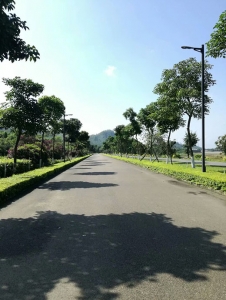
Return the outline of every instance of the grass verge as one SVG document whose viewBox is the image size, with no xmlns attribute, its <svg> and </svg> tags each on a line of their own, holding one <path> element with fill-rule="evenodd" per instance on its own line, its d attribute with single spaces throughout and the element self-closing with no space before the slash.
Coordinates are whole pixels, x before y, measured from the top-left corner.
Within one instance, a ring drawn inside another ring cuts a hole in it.
<svg viewBox="0 0 226 300">
<path fill-rule="evenodd" d="M 141 160 L 135 159 L 116 156 L 108 155 L 107 156 L 140 166 L 149 169 L 154 172 L 164 174 L 171 177 L 193 184 L 207 188 L 212 190 L 219 191 L 225 195 L 226 193 L 226 174 L 219 171 L 219 168 L 213 169 L 215 167 L 207 168 L 207 172 L 203 173 L 199 167 L 192 169 L 189 165 L 189 167 L 183 164 L 168 164 L 161 162 L 152 162 L 144 160 L 140 161 Z"/>
<path fill-rule="evenodd" d="M 77 158 L 76 158 L 71 161 L 67 162 L 63 162 L 50 166 L 38 169 L 21 174 L 15 175 L 11 177 L 5 178 L 0 179 L 0 203 L 1 205 L 21 193 L 35 185 L 41 183 L 41 182 L 58 174 L 75 165 L 81 161 L 89 157 L 89 155 Z"/>
</svg>

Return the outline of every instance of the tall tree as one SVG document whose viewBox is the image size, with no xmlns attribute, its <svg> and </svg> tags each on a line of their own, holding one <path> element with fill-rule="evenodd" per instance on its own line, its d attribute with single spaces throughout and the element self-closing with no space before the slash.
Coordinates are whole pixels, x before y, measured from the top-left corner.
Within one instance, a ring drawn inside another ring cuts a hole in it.
<svg viewBox="0 0 226 300">
<path fill-rule="evenodd" d="M 156 120 L 154 120 L 152 114 L 154 107 L 154 103 L 152 103 L 143 108 L 142 107 L 137 116 L 138 120 L 141 125 L 142 128 L 145 132 L 144 136 L 146 141 L 146 152 L 151 153 L 150 154 L 150 161 L 153 154 L 153 152 L 155 154 L 157 161 L 158 159 L 155 152 L 154 152 L 153 145 L 154 135 L 156 124 Z M 144 158 L 146 154 L 147 153 L 145 153 L 143 157 Z"/>
<path fill-rule="evenodd" d="M 82 126 L 82 123 L 76 118 L 72 118 L 68 120 L 65 120 L 65 134 L 67 135 L 68 151 L 67 151 L 69 155 L 69 147 L 70 143 L 74 143 L 78 140 L 80 132 L 79 132 Z"/>
<path fill-rule="evenodd" d="M 174 152 L 172 147 L 175 143 L 170 140 L 172 132 L 176 131 L 177 130 L 182 126 L 184 126 L 185 122 L 183 119 L 182 114 L 177 101 L 175 101 L 175 98 L 171 98 L 170 96 L 164 95 L 159 97 L 156 103 L 156 107 L 154 112 L 152 114 L 153 118 L 156 120 L 159 130 L 162 135 L 167 134 L 167 143 L 166 141 L 167 146 L 166 148 L 167 158 L 166 162 L 167 164 L 169 159 L 170 159 L 172 165 L 172 158 L 173 152 Z"/>
<path fill-rule="evenodd" d="M 25 43 L 20 37 L 21 30 L 25 30 L 30 29 L 26 25 L 26 21 L 22 21 L 16 14 L 10 13 L 15 7 L 15 0 L 1 0 L 0 3 L 0 61 L 6 59 L 12 62 L 19 60 L 25 60 L 29 59 L 35 61 L 41 57 L 38 51 L 35 47 Z"/>
<path fill-rule="evenodd" d="M 222 135 L 224 136 L 219 136 L 217 141 L 215 143 L 218 149 L 224 152 L 225 156 L 226 154 L 226 135 Z"/>
<path fill-rule="evenodd" d="M 63 117 L 65 109 L 65 108 L 64 104 L 62 100 L 53 95 L 51 96 L 42 96 L 42 97 L 38 99 L 38 104 L 40 108 L 42 113 L 41 124 L 41 132 L 42 134 L 40 152 L 40 167 L 42 163 L 42 152 L 43 148 L 44 136 L 47 131 L 51 131 L 54 133 L 53 140 L 53 147 L 54 148 L 54 144 L 55 134 L 54 127 L 56 130 L 57 122 Z M 53 148 L 53 154 L 54 153 L 54 149 Z"/>
<path fill-rule="evenodd" d="M 115 133 L 115 139 L 117 143 L 117 149 L 121 156 L 122 156 L 125 140 L 125 125 L 119 125 L 114 129 Z"/>
<path fill-rule="evenodd" d="M 202 115 L 201 112 L 202 103 L 201 88 L 202 75 L 201 68 L 201 63 L 197 62 L 195 58 L 189 58 L 178 63 L 174 65 L 173 69 L 167 69 L 162 72 L 162 82 L 156 85 L 154 92 L 162 96 L 173 99 L 178 103 L 178 109 L 181 113 L 187 117 L 187 131 L 189 143 L 189 149 L 191 156 L 191 161 L 192 167 L 195 167 L 194 158 L 191 144 L 191 140 L 190 127 L 192 118 L 200 119 Z M 204 81 L 204 92 L 207 93 L 210 87 L 215 84 L 215 80 L 213 80 L 212 74 L 208 71 L 212 69 L 212 66 L 206 60 L 205 64 Z M 207 95 L 205 95 L 204 102 L 204 106 L 205 114 L 209 113 L 209 105 L 212 103 L 212 99 Z"/>
<path fill-rule="evenodd" d="M 128 108 L 123 114 L 123 115 L 126 119 L 130 121 L 129 127 L 130 125 L 130 131 L 131 137 L 135 136 L 137 147 L 137 151 L 140 155 L 140 144 L 138 140 L 138 135 L 141 134 L 142 130 L 141 131 L 141 126 L 137 118 L 137 114 L 138 113 L 134 112 L 133 108 Z"/>
<path fill-rule="evenodd" d="M 37 133 L 40 129 L 41 111 L 35 98 L 43 92 L 44 88 L 43 84 L 35 83 L 29 79 L 21 79 L 20 77 L 16 77 L 12 79 L 3 78 L 3 82 L 10 88 L 9 91 L 5 92 L 6 98 L 6 103 L 4 104 L 4 108 L 1 119 L 1 126 L 5 128 L 9 128 L 13 130 L 16 134 L 16 140 L 14 148 L 14 162 L 16 165 L 17 153 L 17 149 L 20 138 L 22 133 L 32 135 Z"/>
<path fill-rule="evenodd" d="M 226 9 L 220 16 L 218 21 L 213 28 L 214 30 L 209 41 L 207 43 L 207 56 L 212 56 L 210 57 L 216 58 L 221 57 L 226 58 Z"/>
<path fill-rule="evenodd" d="M 109 136 L 103 143 L 103 148 L 102 146 L 103 151 L 108 153 L 112 153 L 116 152 L 117 144 L 117 143 L 115 135 L 113 138 L 113 136 Z"/>
<path fill-rule="evenodd" d="M 52 161 L 54 161 L 55 146 L 56 138 L 56 134 L 62 133 L 63 129 L 63 123 L 62 119 L 60 120 L 58 120 L 51 122 L 50 132 L 52 135 Z"/>
<path fill-rule="evenodd" d="M 89 138 L 89 133 L 86 131 L 83 131 L 79 132 L 79 137 L 78 135 L 77 143 L 75 143 L 76 148 L 77 152 L 77 154 L 85 154 L 90 151 L 88 150 L 90 145 Z"/>
<path fill-rule="evenodd" d="M 200 119 L 202 115 L 201 110 L 202 105 L 201 88 L 202 75 L 201 74 L 201 62 L 197 62 L 195 58 L 191 58 L 180 62 L 174 66 L 177 72 L 178 79 L 177 82 L 180 88 L 177 93 L 178 99 L 180 102 L 183 113 L 187 116 L 187 130 L 189 145 L 189 150 L 191 155 L 192 163 L 192 167 L 195 167 L 194 158 L 192 147 L 192 143 L 190 131 L 190 126 L 192 117 L 195 118 Z M 215 84 L 215 79 L 214 81 L 212 75 L 209 71 L 213 67 L 205 60 L 204 71 L 204 91 L 206 94 L 209 90 L 209 88 Z M 205 94 L 204 103 L 204 113 L 207 114 L 209 113 L 209 108 L 212 101 L 211 97 Z"/>
<path fill-rule="evenodd" d="M 183 145 L 185 149 L 185 151 L 189 159 L 190 151 L 189 144 L 189 140 L 188 135 L 186 132 L 184 139 L 183 138 L 184 143 Z M 191 132 L 190 134 L 191 140 L 191 145 L 192 147 L 196 146 L 199 140 L 199 139 L 196 133 L 195 132 Z"/>
</svg>

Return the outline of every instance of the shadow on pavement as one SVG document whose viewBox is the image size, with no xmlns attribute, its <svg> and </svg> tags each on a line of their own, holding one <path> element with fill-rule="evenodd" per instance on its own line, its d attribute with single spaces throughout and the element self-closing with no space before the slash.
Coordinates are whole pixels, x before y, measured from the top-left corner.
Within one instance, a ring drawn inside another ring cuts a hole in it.
<svg viewBox="0 0 226 300">
<path fill-rule="evenodd" d="M 74 175 L 114 175 L 118 173 L 115 172 L 86 172 L 82 173 L 74 173 Z"/>
<path fill-rule="evenodd" d="M 187 282 L 208 280 L 208 271 L 213 269 L 217 272 L 226 272 L 226 247 L 219 243 L 215 243 L 211 240 L 219 233 L 212 231 L 208 231 L 201 228 L 193 228 L 179 227 L 173 224 L 172 220 L 161 214 L 150 214 L 136 213 L 117 215 L 105 215 L 91 216 L 67 214 L 63 215 L 56 212 L 39 212 L 36 217 L 24 219 L 5 219 L 0 221 L 0 234 L 1 238 L 0 249 L 0 287 L 1 299 L 15 299 L 20 300 L 29 299 L 42 300 L 47 299 L 46 295 L 52 293 L 59 283 L 65 280 L 80 291 L 80 297 L 75 299 L 85 300 L 90 299 L 94 300 L 115 299 L 121 296 L 110 290 L 122 284 L 129 288 L 133 287 L 145 280 L 150 280 L 154 283 L 158 281 L 158 274 L 166 273 Z"/>
<path fill-rule="evenodd" d="M 84 163 L 80 166 L 101 166 L 103 165 L 112 163 L 113 162 L 104 161 L 100 161 L 88 159 L 82 162 Z"/>
<path fill-rule="evenodd" d="M 104 163 L 105 165 L 105 163 L 109 164 L 113 162 L 111 162 L 103 160 L 101 161 L 97 161 L 100 163 Z"/>
<path fill-rule="evenodd" d="M 85 168 L 81 167 L 83 168 L 77 168 L 76 166 L 76 169 L 91 169 L 93 168 L 89 168 L 83 167 Z"/>
<path fill-rule="evenodd" d="M 84 160 L 84 162 L 93 163 L 98 163 L 103 164 L 108 163 L 112 163 L 112 162 L 104 160 L 100 160 L 92 159 L 89 158 L 89 159 Z"/>
<path fill-rule="evenodd" d="M 84 164 L 80 166 L 102 166 L 105 164 L 101 163 L 90 163 L 88 164 Z"/>
<path fill-rule="evenodd" d="M 83 189 L 90 188 L 96 188 L 109 187 L 113 187 L 118 186 L 117 184 L 109 183 L 97 183 L 81 181 L 67 181 L 51 182 L 53 181 L 42 184 L 37 188 L 39 189 L 58 190 L 68 190 L 80 188 L 85 188 Z"/>
<path fill-rule="evenodd" d="M 194 192 L 190 191 L 186 193 L 196 195 L 203 195 L 201 194 L 206 195 L 209 193 L 205 192 L 199 192 L 201 191 L 197 192 Z"/>
</svg>

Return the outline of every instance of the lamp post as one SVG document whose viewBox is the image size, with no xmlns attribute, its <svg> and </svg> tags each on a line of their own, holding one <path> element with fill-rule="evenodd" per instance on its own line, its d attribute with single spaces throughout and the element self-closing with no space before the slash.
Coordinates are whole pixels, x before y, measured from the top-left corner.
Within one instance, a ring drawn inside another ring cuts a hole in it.
<svg viewBox="0 0 226 300">
<path fill-rule="evenodd" d="M 71 116 L 74 114 L 65 114 L 64 112 L 63 126 L 63 151 L 64 163 L 65 161 L 65 117 L 67 116 Z"/>
<path fill-rule="evenodd" d="M 205 159 L 205 113 L 204 108 L 205 110 L 204 101 L 204 45 L 202 45 L 201 48 L 187 46 L 183 46 L 180 48 L 185 49 L 192 49 L 202 54 L 202 73 L 201 90 L 202 104 L 201 108 L 202 124 L 202 172 L 206 172 Z"/>
</svg>

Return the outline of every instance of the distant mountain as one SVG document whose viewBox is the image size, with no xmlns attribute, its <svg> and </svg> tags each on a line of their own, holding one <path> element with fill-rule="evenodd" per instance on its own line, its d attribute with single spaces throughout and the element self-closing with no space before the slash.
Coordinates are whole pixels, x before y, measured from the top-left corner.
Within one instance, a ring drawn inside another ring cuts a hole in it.
<svg viewBox="0 0 226 300">
<path fill-rule="evenodd" d="M 91 145 L 93 145 L 102 146 L 103 142 L 110 136 L 114 136 L 115 135 L 113 130 L 106 130 L 104 131 L 103 131 L 99 133 L 94 135 L 90 135 L 90 139 L 89 140 Z"/>
</svg>

